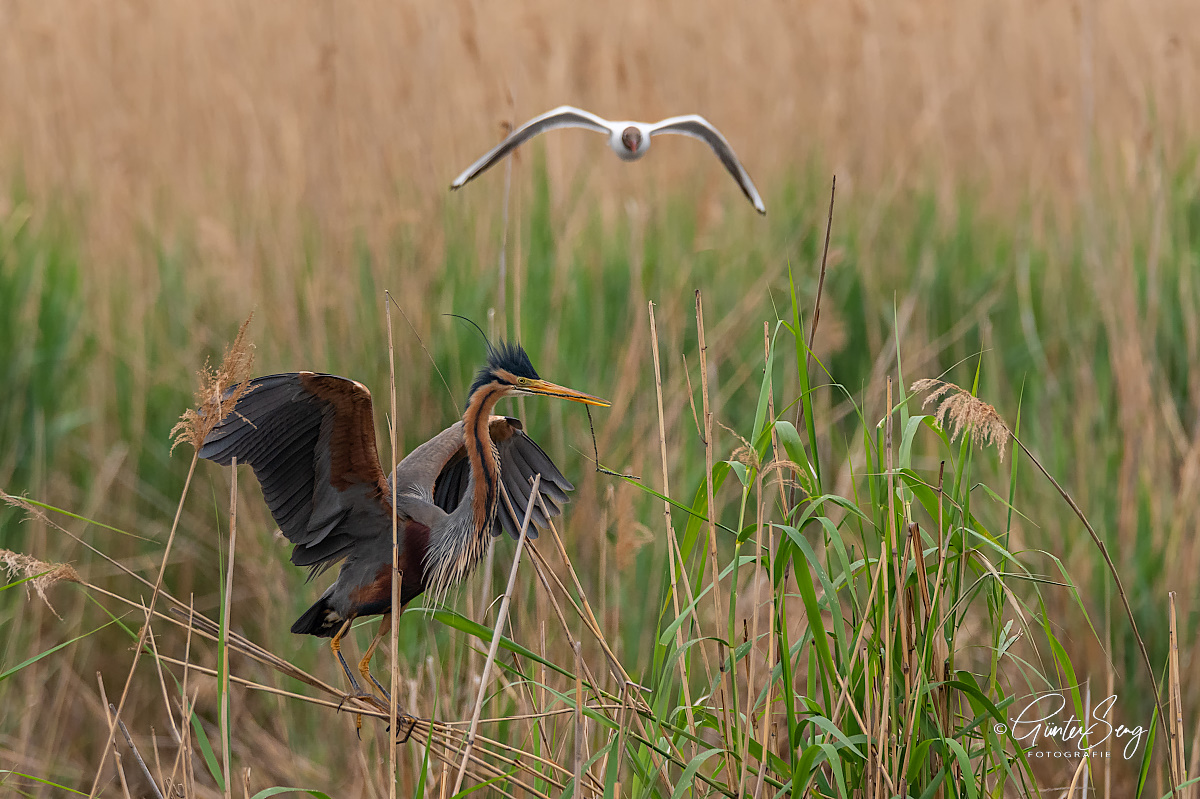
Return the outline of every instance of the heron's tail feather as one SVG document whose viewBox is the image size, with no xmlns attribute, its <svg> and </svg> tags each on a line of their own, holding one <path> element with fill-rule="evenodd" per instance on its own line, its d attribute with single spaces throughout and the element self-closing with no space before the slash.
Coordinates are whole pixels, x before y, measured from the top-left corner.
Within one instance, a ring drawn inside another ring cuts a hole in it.
<svg viewBox="0 0 1200 799">
<path fill-rule="evenodd" d="M 323 596 L 303 614 L 291 627 L 291 632 L 295 634 L 307 634 L 322 637 L 334 637 L 345 621 L 329 604 L 328 597 Z"/>
</svg>

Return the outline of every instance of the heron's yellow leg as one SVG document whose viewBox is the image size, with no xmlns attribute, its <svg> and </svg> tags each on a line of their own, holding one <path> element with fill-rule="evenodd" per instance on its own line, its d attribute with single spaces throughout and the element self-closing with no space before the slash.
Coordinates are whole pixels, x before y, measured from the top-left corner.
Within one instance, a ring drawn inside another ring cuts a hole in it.
<svg viewBox="0 0 1200 799">
<path fill-rule="evenodd" d="M 341 665 L 352 687 L 353 693 L 347 697 L 362 698 L 372 696 L 365 693 L 353 675 L 341 651 L 341 639 L 350 628 L 353 618 L 346 620 L 340 629 L 331 639 L 330 646 L 331 650 Z M 362 715 L 355 713 L 356 734 L 361 738 Z"/>
<path fill-rule="evenodd" d="M 378 685 L 369 668 L 372 657 L 381 640 L 390 632 L 392 620 L 391 612 L 384 614 L 377 632 L 359 663 L 359 671 L 364 680 L 368 680 L 374 682 Z"/>
<path fill-rule="evenodd" d="M 379 644 L 390 631 L 393 621 L 391 613 L 386 613 L 383 618 L 377 633 L 367 649 L 359 665 L 359 670 L 365 679 L 373 683 L 390 703 L 390 694 L 369 671 L 369 665 L 375 651 Z M 401 606 L 399 614 L 403 613 L 406 606 Z"/>
</svg>

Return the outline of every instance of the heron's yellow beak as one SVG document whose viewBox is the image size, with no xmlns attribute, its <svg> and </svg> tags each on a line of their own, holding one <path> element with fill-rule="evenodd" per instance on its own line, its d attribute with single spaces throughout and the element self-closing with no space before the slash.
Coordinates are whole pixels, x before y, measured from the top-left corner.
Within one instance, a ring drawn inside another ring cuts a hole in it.
<svg viewBox="0 0 1200 799">
<path fill-rule="evenodd" d="M 612 404 L 606 400 L 540 379 L 531 381 L 521 388 L 529 393 L 543 396 L 556 397 L 595 406 L 608 407 Z"/>
</svg>

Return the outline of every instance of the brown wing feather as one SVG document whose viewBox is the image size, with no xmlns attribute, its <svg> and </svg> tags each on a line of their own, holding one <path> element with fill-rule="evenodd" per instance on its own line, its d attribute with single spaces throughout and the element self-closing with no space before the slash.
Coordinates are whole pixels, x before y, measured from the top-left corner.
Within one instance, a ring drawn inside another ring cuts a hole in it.
<svg viewBox="0 0 1200 799">
<path fill-rule="evenodd" d="M 330 375 L 301 372 L 256 378 L 231 412 L 208 435 L 198 455 L 226 466 L 234 459 L 252 466 L 273 516 L 287 539 L 296 545 L 291 560 L 318 573 L 348 555 L 356 541 L 390 535 L 391 509 L 386 481 L 377 456 L 371 400 L 368 390 L 357 382 Z"/>
<path fill-rule="evenodd" d="M 329 452 L 331 485 L 338 491 L 344 490 L 357 483 L 374 486 L 382 497 L 388 493 L 385 475 L 381 467 L 377 450 L 371 394 L 361 383 L 330 375 L 301 372 L 299 376 L 301 386 L 318 400 L 328 403 L 332 427 L 329 437 Z"/>
</svg>

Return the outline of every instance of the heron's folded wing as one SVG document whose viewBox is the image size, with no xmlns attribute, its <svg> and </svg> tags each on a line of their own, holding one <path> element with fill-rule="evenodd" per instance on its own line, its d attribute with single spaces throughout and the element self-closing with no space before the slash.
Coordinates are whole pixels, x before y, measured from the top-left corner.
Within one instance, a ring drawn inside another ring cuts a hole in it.
<svg viewBox="0 0 1200 799">
<path fill-rule="evenodd" d="M 371 397 L 368 389 L 354 381 L 331 375 L 300 372 L 255 378 L 232 410 L 206 437 L 198 456 L 227 466 L 233 458 L 252 467 L 273 517 L 287 539 L 296 545 L 292 555 L 293 564 L 312 567 L 315 575 L 347 555 L 357 541 L 391 533 L 391 499 L 377 453 Z"/>
<path fill-rule="evenodd" d="M 501 527 L 516 539 L 532 492 L 532 480 L 535 474 L 542 474 L 539 491 L 550 517 L 560 515 L 561 505 L 569 500 L 567 493 L 575 488 L 562 474 L 550 458 L 523 430 L 519 419 L 494 415 L 490 421 L 490 434 L 499 456 L 501 481 L 513 504 L 512 513 L 501 497 L 497 515 Z M 458 442 L 456 449 L 444 451 L 439 448 L 442 466 L 435 479 L 431 492 L 434 503 L 447 513 L 452 513 L 467 497 L 470 481 L 470 462 L 461 440 L 461 423 L 447 431 L 453 430 Z M 530 538 L 537 538 L 536 527 L 546 527 L 549 519 L 538 504 L 534 506 L 531 518 Z M 406 468 L 410 459 L 419 452 L 419 448 L 397 468 L 396 475 L 405 474 L 398 485 L 405 486 L 409 475 L 418 473 L 418 468 Z M 492 534 L 499 534 L 499 527 L 493 527 Z"/>
<path fill-rule="evenodd" d="M 517 538 L 532 492 L 532 481 L 535 474 L 540 474 L 539 491 L 545 506 L 544 514 L 540 503 L 535 505 L 531 517 L 531 522 L 538 527 L 548 527 L 547 512 L 550 518 L 561 514 L 560 506 L 569 501 L 568 492 L 575 488 L 537 443 L 522 430 L 520 422 L 516 419 L 504 418 L 498 422 L 493 419 L 492 436 L 497 443 L 500 459 L 501 479 L 507 490 L 513 506 L 511 513 L 508 505 L 501 500 L 498 518 L 503 528 L 512 538 Z M 536 536 L 536 529 L 532 524 L 528 531 L 531 538 Z M 493 530 L 493 534 L 499 534 L 499 530 Z"/>
</svg>

